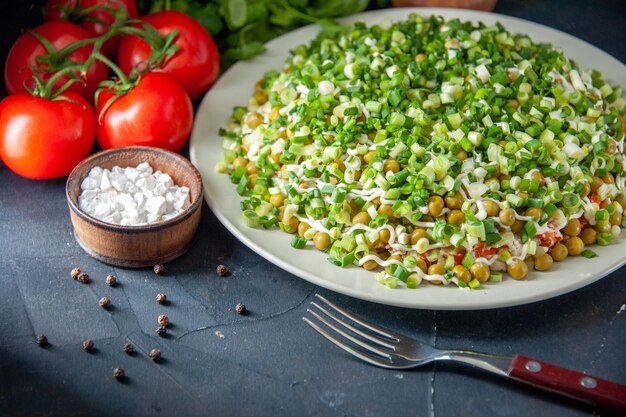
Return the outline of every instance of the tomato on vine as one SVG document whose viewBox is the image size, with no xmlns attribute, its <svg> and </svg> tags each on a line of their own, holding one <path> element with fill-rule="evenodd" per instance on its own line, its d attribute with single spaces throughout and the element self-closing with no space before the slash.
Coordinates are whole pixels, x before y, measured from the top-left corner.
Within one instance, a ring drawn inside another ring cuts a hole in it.
<svg viewBox="0 0 626 417">
<path fill-rule="evenodd" d="M 123 25 L 127 19 L 137 18 L 139 15 L 137 4 L 135 0 L 48 0 L 44 8 L 44 20 L 49 21 L 63 20 L 76 24 L 84 29 L 93 37 L 102 36 L 110 30 L 111 26 L 117 23 Z M 105 42 L 102 48 L 102 52 L 109 57 L 115 57 L 119 41 L 119 37 L 113 37 Z"/>
<path fill-rule="evenodd" d="M 31 91 L 36 86 L 32 75 L 37 74 L 45 82 L 70 65 L 76 65 L 76 70 L 71 73 L 57 79 L 54 88 L 59 89 L 73 77 L 79 80 L 71 84 L 68 90 L 78 93 L 91 102 L 96 89 L 99 83 L 108 78 L 108 68 L 101 62 L 93 61 L 86 70 L 77 68 L 89 59 L 94 48 L 93 44 L 85 41 L 91 37 L 85 30 L 71 23 L 62 21 L 51 21 L 43 24 L 21 35 L 13 45 L 7 57 L 5 66 L 4 77 L 6 87 L 9 94 Z M 70 50 L 64 49 L 69 46 Z"/>
<path fill-rule="evenodd" d="M 139 77 L 138 81 L 126 80 L 111 83 L 99 91 L 96 98 L 97 129 L 96 133 L 97 141 L 103 149 L 134 145 L 153 146 L 177 152 L 183 147 L 189 136 L 193 123 L 193 110 L 192 103 L 183 86 L 173 75 L 159 72 L 149 72 Z"/>
<path fill-rule="evenodd" d="M 146 31 L 123 35 L 119 45 L 117 61 L 121 69 L 128 75 L 135 66 L 141 70 L 148 69 L 170 73 L 176 76 L 184 86 L 192 100 L 201 97 L 215 81 L 218 77 L 220 68 L 219 53 L 215 43 L 204 27 L 194 19 L 183 13 L 176 11 L 161 11 L 140 18 Z M 161 36 L 150 35 L 150 29 L 158 31 Z"/>
<path fill-rule="evenodd" d="M 75 92 L 63 92 L 52 99 L 39 97 L 24 93 L 10 95 L 0 102 L 0 157 L 7 167 L 17 174 L 30 179 L 48 179 L 66 176 L 82 160 L 89 155 L 94 143 L 95 127 L 95 118 L 93 110 L 85 98 Z"/>
</svg>

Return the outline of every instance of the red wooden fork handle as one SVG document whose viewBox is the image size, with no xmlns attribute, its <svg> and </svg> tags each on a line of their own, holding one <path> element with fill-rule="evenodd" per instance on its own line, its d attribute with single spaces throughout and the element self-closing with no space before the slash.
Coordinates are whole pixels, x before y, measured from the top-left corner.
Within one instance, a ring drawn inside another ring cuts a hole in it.
<svg viewBox="0 0 626 417">
<path fill-rule="evenodd" d="M 587 403 L 595 407 L 612 411 L 626 411 L 626 386 L 579 372 L 520 355 L 516 355 L 511 362 L 508 373 L 511 378 L 531 385 Z"/>
</svg>

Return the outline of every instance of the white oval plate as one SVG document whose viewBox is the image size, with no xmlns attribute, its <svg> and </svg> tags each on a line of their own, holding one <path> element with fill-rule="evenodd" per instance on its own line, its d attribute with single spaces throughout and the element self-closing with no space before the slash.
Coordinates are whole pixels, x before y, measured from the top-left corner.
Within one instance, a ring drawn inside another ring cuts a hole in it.
<svg viewBox="0 0 626 417">
<path fill-rule="evenodd" d="M 328 263 L 326 254 L 312 248 L 297 250 L 290 246 L 291 236 L 279 230 L 252 229 L 243 225 L 239 205 L 241 200 L 227 175 L 215 173 L 215 166 L 223 157 L 218 129 L 225 126 L 234 106 L 247 104 L 255 84 L 268 69 L 280 70 L 290 50 L 300 44 L 307 43 L 317 35 L 319 27 L 308 26 L 278 37 L 267 44 L 267 52 L 250 61 L 238 62 L 225 73 L 205 96 L 198 109 L 190 143 L 190 158 L 202 174 L 206 201 L 217 218 L 241 241 L 264 258 L 295 275 L 327 289 L 362 299 L 389 305 L 412 308 L 447 310 L 477 310 L 519 305 L 546 299 L 572 291 L 598 280 L 624 264 L 626 243 L 622 242 L 606 247 L 593 247 L 599 256 L 593 259 L 575 257 L 558 264 L 548 273 L 531 272 L 524 281 L 516 281 L 507 277 L 500 283 L 483 285 L 479 290 L 461 290 L 452 285 L 446 287 L 424 284 L 413 290 L 402 288 L 390 289 L 378 283 L 372 273 L 356 266 L 343 269 Z M 440 15 L 447 19 L 456 18 L 467 21 L 481 21 L 488 25 L 500 22 L 512 33 L 528 33 L 534 41 L 549 42 L 562 49 L 584 69 L 598 69 L 610 83 L 626 86 L 626 66 L 603 51 L 577 38 L 542 25 L 503 15 L 467 10 L 439 8 L 422 8 L 418 9 L 392 9 L 367 12 L 346 18 L 346 23 L 364 19 L 369 25 L 389 20 L 402 20 L 411 12 Z"/>
</svg>

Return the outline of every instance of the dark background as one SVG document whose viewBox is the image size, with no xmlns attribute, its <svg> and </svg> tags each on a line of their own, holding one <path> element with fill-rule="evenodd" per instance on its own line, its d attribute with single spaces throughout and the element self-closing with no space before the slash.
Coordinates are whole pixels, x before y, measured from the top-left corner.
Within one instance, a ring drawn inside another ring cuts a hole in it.
<svg viewBox="0 0 626 417">
<path fill-rule="evenodd" d="M 620 270 L 595 283 L 570 294 L 523 306 L 484 311 L 454 312 L 415 310 L 383 306 L 343 296 L 317 287 L 270 264 L 232 237 L 205 205 L 200 227 L 190 253 L 167 265 L 167 273 L 160 278 L 150 270 L 121 270 L 100 263 L 87 256 L 74 241 L 64 194 L 65 179 L 32 182 L 15 175 L 0 163 L 0 416 L 249 416 L 395 416 L 591 416 L 603 414 L 463 368 L 438 364 L 407 372 L 388 371 L 363 364 L 328 343 L 303 324 L 301 318 L 316 291 L 370 319 L 438 346 L 474 349 L 505 355 L 520 353 L 626 384 L 626 312 L 626 270 Z M 584 39 L 626 62 L 626 46 L 623 37 L 626 8 L 623 1 L 500 1 L 495 11 L 542 23 Z M 20 32 L 41 22 L 41 11 L 31 3 L 14 2 L 0 14 L 2 61 Z M 156 316 L 167 313 L 172 323 L 167 338 L 155 336 Z M 94 282 L 84 285 L 69 279 L 69 271 L 77 265 L 90 274 Z M 113 379 L 113 367 L 124 366 L 129 379 L 122 384 Z M 146 354 L 156 346 L 163 352 L 163 361 L 155 365 Z M 108 273 L 117 275 L 121 286 L 111 289 L 103 282 Z M 44 350 L 34 343 L 35 336 L 44 333 L 52 344 Z M 93 338 L 97 348 L 92 354 L 82 350 L 83 339 Z M 98 306 L 99 297 L 109 295 L 114 307 L 107 311 Z M 171 302 L 163 307 L 153 301 L 157 292 L 165 292 Z M 218 277 L 214 269 L 222 262 L 232 271 L 228 277 Z M 238 302 L 246 303 L 250 313 L 242 317 L 233 310 Z M 132 357 L 121 351 L 127 341 L 136 345 Z"/>
</svg>

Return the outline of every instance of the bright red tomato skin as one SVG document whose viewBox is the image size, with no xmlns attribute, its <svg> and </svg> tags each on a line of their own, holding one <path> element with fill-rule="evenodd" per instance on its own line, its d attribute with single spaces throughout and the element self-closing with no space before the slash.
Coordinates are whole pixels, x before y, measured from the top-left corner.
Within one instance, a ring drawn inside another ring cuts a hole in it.
<svg viewBox="0 0 626 417">
<path fill-rule="evenodd" d="M 96 112 L 98 119 L 96 136 L 99 144 L 104 149 L 135 145 L 153 146 L 177 152 L 184 146 L 190 134 L 193 122 L 193 109 L 192 102 L 179 81 L 173 75 L 157 72 L 149 72 L 143 76 L 138 84 L 127 93 L 115 99 L 109 107 L 104 107 L 113 94 L 106 90 L 102 90 L 98 97 L 96 105 Z"/>
<path fill-rule="evenodd" d="M 185 14 L 177 11 L 162 11 L 141 17 L 141 20 L 155 27 L 163 36 L 176 29 L 179 33 L 174 43 L 180 48 L 175 54 L 164 62 L 158 70 L 174 74 L 183 84 L 191 99 L 195 100 L 203 95 L 218 77 L 220 68 L 219 61 L 219 53 L 216 45 L 212 38 L 205 28 L 192 18 Z M 117 62 L 121 69 L 128 75 L 135 65 L 144 65 L 150 56 L 151 48 L 146 42 L 134 35 L 123 35 L 119 45 Z"/>
<path fill-rule="evenodd" d="M 69 174 L 73 168 L 89 154 L 94 144 L 95 132 L 95 117 L 93 109 L 83 97 L 73 92 L 67 92 L 62 94 L 65 99 L 49 100 L 22 93 L 9 96 L 0 102 L 0 157 L 10 170 L 21 176 L 31 179 L 47 179 L 63 177 Z"/>
<path fill-rule="evenodd" d="M 105 10 L 95 10 L 88 14 L 87 18 L 83 17 L 75 21 L 76 17 L 66 12 L 63 8 L 74 10 L 77 6 L 77 0 L 48 0 L 44 8 L 44 18 L 46 21 L 61 20 L 66 20 L 78 25 L 87 31 L 91 36 L 96 37 L 100 36 L 107 32 L 112 24 L 115 20 L 115 16 Z M 107 5 L 114 9 L 118 10 L 123 6 L 127 13 L 130 18 L 136 18 L 139 16 L 137 4 L 135 0 L 80 0 L 80 10 L 102 5 Z M 116 53 L 120 38 L 116 36 L 108 40 L 103 46 L 102 50 L 105 55 L 114 58 Z"/>
<path fill-rule="evenodd" d="M 17 39 L 7 56 L 4 75 L 5 83 L 9 95 L 19 92 L 26 92 L 25 84 L 31 88 L 34 87 L 33 73 L 30 67 L 37 64 L 36 57 L 42 55 L 49 55 L 43 44 L 29 32 L 26 32 Z M 74 42 L 89 38 L 91 37 L 85 30 L 71 23 L 62 21 L 51 21 L 32 29 L 50 41 L 54 46 L 58 50 Z M 108 78 L 108 68 L 101 61 L 95 61 L 88 69 L 83 82 L 74 82 L 67 91 L 72 91 L 80 94 L 92 103 L 97 84 Z M 93 49 L 89 44 L 73 52 L 70 56 L 70 60 L 78 63 L 85 62 L 89 57 Z M 56 89 L 67 81 L 69 77 L 61 77 L 55 84 Z M 46 82 L 53 74 L 43 71 L 39 73 Z"/>
</svg>

